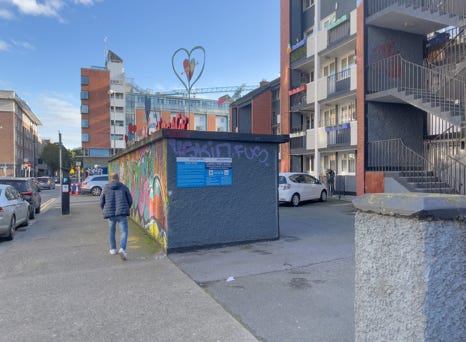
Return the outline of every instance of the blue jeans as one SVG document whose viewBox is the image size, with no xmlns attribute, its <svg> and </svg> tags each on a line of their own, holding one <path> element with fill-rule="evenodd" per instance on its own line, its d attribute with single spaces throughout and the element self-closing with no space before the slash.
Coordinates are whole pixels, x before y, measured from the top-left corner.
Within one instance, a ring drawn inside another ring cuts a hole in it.
<svg viewBox="0 0 466 342">
<path fill-rule="evenodd" d="M 116 239 L 115 241 L 116 226 L 117 222 L 119 224 L 120 232 L 121 232 L 120 241 L 120 248 L 124 250 L 126 250 L 127 239 L 128 233 L 128 220 L 127 216 L 114 216 L 116 217 L 112 217 L 108 218 L 109 228 L 110 249 L 116 249 Z"/>
</svg>

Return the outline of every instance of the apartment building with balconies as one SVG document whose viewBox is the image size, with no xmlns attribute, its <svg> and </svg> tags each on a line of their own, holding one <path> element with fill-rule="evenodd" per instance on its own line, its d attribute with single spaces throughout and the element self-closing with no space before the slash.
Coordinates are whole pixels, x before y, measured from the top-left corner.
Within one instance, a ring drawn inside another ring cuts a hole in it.
<svg viewBox="0 0 466 342">
<path fill-rule="evenodd" d="M 307 172 L 319 178 L 325 178 L 325 171 L 329 168 L 333 169 L 337 176 L 337 190 L 346 193 L 356 193 L 357 120 L 356 115 L 356 96 L 357 80 L 356 57 L 356 30 L 357 26 L 356 1 L 281 0 L 281 133 L 290 134 L 290 144 L 281 146 L 281 171 L 294 171 Z"/>
<path fill-rule="evenodd" d="M 37 176 L 39 171 L 39 160 L 41 140 L 38 133 L 38 127 L 42 123 L 24 100 L 13 91 L 0 90 L 0 176 L 9 176 L 22 177 Z"/>
</svg>

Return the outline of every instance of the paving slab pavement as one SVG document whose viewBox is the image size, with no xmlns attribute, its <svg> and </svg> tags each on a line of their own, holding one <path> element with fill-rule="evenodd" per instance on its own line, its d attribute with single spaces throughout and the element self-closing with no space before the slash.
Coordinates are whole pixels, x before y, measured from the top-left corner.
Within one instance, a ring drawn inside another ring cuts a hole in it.
<svg viewBox="0 0 466 342">
<path fill-rule="evenodd" d="M 14 241 L 0 241 L 0 280 L 2 293 L 0 307 L 0 340 L 6 341 L 258 341 L 255 337 L 237 320 L 157 249 L 154 243 L 135 226 L 130 224 L 128 247 L 129 260 L 123 261 L 117 256 L 109 255 L 107 224 L 102 218 L 97 198 L 83 196 L 71 198 L 70 215 L 62 215 L 59 201 L 49 202 L 47 207 L 30 226 L 19 230 Z"/>
</svg>

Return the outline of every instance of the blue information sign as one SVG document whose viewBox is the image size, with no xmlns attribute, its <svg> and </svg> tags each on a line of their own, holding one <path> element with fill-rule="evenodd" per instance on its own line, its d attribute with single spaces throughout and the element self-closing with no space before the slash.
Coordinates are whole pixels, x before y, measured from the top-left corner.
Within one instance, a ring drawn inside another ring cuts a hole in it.
<svg viewBox="0 0 466 342">
<path fill-rule="evenodd" d="M 186 157 L 176 157 L 176 181 L 177 187 L 194 187 L 217 186 L 232 186 L 232 158 L 208 158 Z"/>
</svg>

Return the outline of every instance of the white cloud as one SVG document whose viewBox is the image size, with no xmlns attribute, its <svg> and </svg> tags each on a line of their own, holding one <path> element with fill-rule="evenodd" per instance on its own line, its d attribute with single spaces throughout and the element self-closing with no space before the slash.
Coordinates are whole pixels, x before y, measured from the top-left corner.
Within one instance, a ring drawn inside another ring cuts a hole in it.
<svg viewBox="0 0 466 342">
<path fill-rule="evenodd" d="M 42 16 L 55 17 L 59 17 L 59 10 L 64 6 L 64 2 L 60 0 L 46 0 L 42 3 L 39 3 L 35 0 L 11 0 L 11 3 L 22 13 L 27 15 Z"/>
<path fill-rule="evenodd" d="M 13 13 L 5 9 L 0 9 L 0 18 L 7 20 L 13 19 Z"/>
<path fill-rule="evenodd" d="M 103 0 L 42 0 L 44 1 L 36 0 L 0 0 L 0 2 L 9 4 L 10 6 L 14 7 L 21 13 L 25 15 L 52 17 L 58 18 L 62 22 L 64 21 L 60 15 L 60 11 L 68 4 L 77 5 L 92 6 L 96 3 Z M 5 9 L 0 9 L 0 18 L 11 19 L 13 18 L 13 13 Z"/>
<path fill-rule="evenodd" d="M 0 51 L 8 51 L 9 49 L 9 45 L 4 41 L 0 40 Z"/>
<path fill-rule="evenodd" d="M 33 45 L 28 42 L 24 41 L 20 41 L 12 40 L 12 42 L 14 45 L 22 47 L 29 50 L 33 50 L 36 48 Z"/>
<path fill-rule="evenodd" d="M 62 132 L 62 137 L 63 143 L 66 148 L 73 148 L 81 146 L 81 118 L 80 109 L 65 99 L 61 98 L 62 96 L 58 94 L 48 94 L 41 97 L 39 101 L 40 111 L 36 112 L 33 110 L 43 124 L 39 128 L 40 136 L 43 138 L 49 138 L 53 141 L 58 141 L 58 131 Z"/>
</svg>

